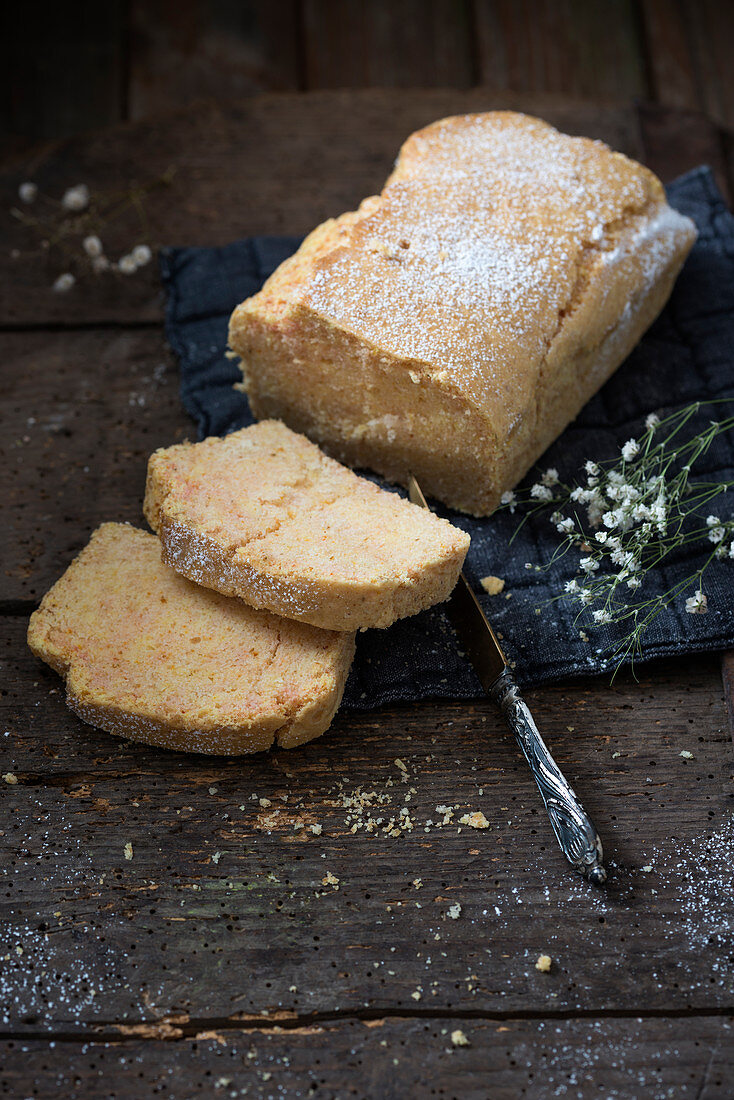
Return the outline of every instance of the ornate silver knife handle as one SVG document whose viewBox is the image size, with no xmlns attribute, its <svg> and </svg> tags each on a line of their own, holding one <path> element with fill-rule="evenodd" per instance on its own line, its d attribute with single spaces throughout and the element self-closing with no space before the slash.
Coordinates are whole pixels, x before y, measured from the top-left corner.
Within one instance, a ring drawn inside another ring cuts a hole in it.
<svg viewBox="0 0 734 1100">
<path fill-rule="evenodd" d="M 601 841 L 592 822 L 548 750 L 536 726 L 531 714 L 507 668 L 488 689 L 488 694 L 500 708 L 530 768 L 547 810 L 552 827 L 562 851 L 573 867 L 596 886 L 606 882 L 607 874 L 602 862 L 603 854 Z"/>
</svg>

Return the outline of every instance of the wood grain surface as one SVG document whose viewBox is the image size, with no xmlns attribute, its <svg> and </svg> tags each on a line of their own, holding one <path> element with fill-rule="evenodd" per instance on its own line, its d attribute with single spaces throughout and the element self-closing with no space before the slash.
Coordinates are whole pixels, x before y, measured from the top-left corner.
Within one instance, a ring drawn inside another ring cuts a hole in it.
<svg viewBox="0 0 734 1100">
<path fill-rule="evenodd" d="M 72 293 L 52 295 L 55 253 L 26 256 L 28 227 L 14 225 L 0 268 L 6 310 L 2 342 L 4 496 L 0 617 L 3 630 L 0 945 L 0 1085 L 9 1096 L 235 1096 L 503 1097 L 726 1098 L 731 1094 L 734 1005 L 732 758 L 719 657 L 688 658 L 647 667 L 640 676 L 562 684 L 532 692 L 528 699 L 541 729 L 603 834 L 612 873 L 608 889 L 595 892 L 566 870 L 525 766 L 489 703 L 435 704 L 340 714 L 326 737 L 303 749 L 242 760 L 208 759 L 135 747 L 84 725 L 66 710 L 61 680 L 31 656 L 24 643 L 28 613 L 102 519 L 138 522 L 147 454 L 192 431 L 178 401 L 176 371 L 162 338 L 160 290 L 152 267 L 125 282 L 82 277 Z M 404 135 L 438 115 L 504 103 L 534 111 L 571 130 L 602 137 L 672 174 L 721 149 L 721 132 L 693 115 L 473 91 L 368 91 L 268 97 L 194 109 L 73 139 L 37 153 L 1 177 L 6 206 L 28 173 L 53 195 L 81 179 L 102 190 L 154 179 L 175 163 L 173 182 L 148 194 L 145 212 L 162 243 L 219 243 L 253 232 L 302 232 L 378 188 Z M 130 209 L 109 230 L 114 247 L 129 247 L 138 215 Z M 384 826 L 404 809 L 413 828 L 390 836 Z M 459 818 L 482 809 L 488 829 L 471 830 Z M 552 957 L 550 974 L 534 968 L 540 953 Z"/>
</svg>

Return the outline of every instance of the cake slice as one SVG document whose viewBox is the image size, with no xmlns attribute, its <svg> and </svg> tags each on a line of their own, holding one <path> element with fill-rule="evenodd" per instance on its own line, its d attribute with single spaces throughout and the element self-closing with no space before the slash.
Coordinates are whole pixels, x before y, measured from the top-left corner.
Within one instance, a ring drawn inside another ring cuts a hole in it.
<svg viewBox="0 0 734 1100">
<path fill-rule="evenodd" d="M 125 524 L 107 523 L 97 529 L 86 547 L 47 594 L 29 622 L 28 643 L 35 654 L 66 678 L 67 704 L 86 722 L 123 737 L 172 749 L 212 754 L 251 753 L 274 745 L 293 747 L 320 735 L 328 728 L 339 704 L 354 651 L 354 634 L 328 632 L 281 618 L 190 583 L 161 563 L 159 539 Z"/>
<path fill-rule="evenodd" d="M 380 195 L 367 198 L 358 209 L 319 226 L 256 294 L 236 308 L 230 321 L 230 346 L 241 359 L 243 385 L 256 418 L 278 417 L 351 466 L 369 468 L 403 484 L 414 473 L 426 493 L 474 515 L 488 515 L 626 357 L 662 308 L 696 235 L 694 224 L 668 206 L 662 184 L 649 170 L 597 141 L 566 136 L 541 120 L 508 111 L 445 118 L 412 135 L 403 146 L 394 171 Z"/>
<path fill-rule="evenodd" d="M 469 536 L 450 523 L 354 474 L 278 421 L 268 421 L 219 438 L 157 450 L 149 461 L 145 506 L 146 519 L 160 537 L 164 562 L 194 582 L 286 617 L 329 630 L 352 631 L 359 628 L 382 627 L 446 599 L 456 583 L 469 543 Z"/>
</svg>

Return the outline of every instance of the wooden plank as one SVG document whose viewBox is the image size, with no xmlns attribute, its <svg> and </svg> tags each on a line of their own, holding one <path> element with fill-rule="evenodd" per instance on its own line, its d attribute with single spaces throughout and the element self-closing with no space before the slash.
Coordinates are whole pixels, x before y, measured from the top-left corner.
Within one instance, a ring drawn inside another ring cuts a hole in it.
<svg viewBox="0 0 734 1100">
<path fill-rule="evenodd" d="M 304 749 L 237 760 L 191 757 L 132 746 L 83 725 L 66 710 L 58 678 L 30 655 L 23 643 L 25 620 L 5 619 L 4 766 L 18 781 L 0 789 L 7 872 L 0 901 L 0 998 L 6 1030 L 47 1035 L 96 1024 L 154 1022 L 182 1013 L 188 1021 L 303 1020 L 315 1013 L 477 1014 L 724 1011 L 734 1008 L 729 958 L 732 952 L 731 746 L 726 731 L 717 662 L 711 658 L 666 664 L 635 681 L 623 675 L 612 689 L 601 681 L 534 691 L 528 699 L 538 722 L 604 835 L 612 877 L 608 890 L 598 893 L 565 868 L 526 768 L 491 705 L 434 704 L 339 715 L 329 735 Z M 357 827 L 351 800 L 357 790 L 375 793 L 365 817 L 384 817 L 374 833 Z M 382 827 L 402 809 L 407 809 L 415 827 L 395 838 Z M 481 832 L 456 823 L 464 813 L 482 809 L 490 825 Z M 551 974 L 540 974 L 533 965 L 542 952 L 553 957 Z M 455 807 L 454 822 L 442 826 L 441 804 Z"/>
<path fill-rule="evenodd" d="M 70 139 L 52 151 L 43 148 L 0 175 L 0 198 L 8 208 L 17 203 L 17 186 L 26 179 L 35 180 L 45 194 L 59 199 L 66 187 L 85 181 L 96 193 L 125 192 L 133 185 L 160 181 L 173 165 L 177 170 L 170 186 L 156 186 L 142 199 L 150 244 L 222 244 L 250 234 L 304 234 L 324 219 L 355 207 L 365 196 L 381 188 L 403 140 L 412 131 L 442 116 L 497 107 L 520 109 L 544 116 L 565 131 L 599 137 L 632 156 L 641 154 L 636 118 L 630 108 L 572 103 L 559 97 L 517 96 L 483 90 L 396 92 L 377 90 L 265 96 L 219 105 L 205 103 L 178 113 Z M 39 250 L 35 231 L 9 218 L 0 257 L 0 284 L 8 288 L 1 324 L 26 325 L 145 321 L 161 317 L 160 289 L 153 264 L 130 277 L 107 273 L 95 277 L 78 266 L 79 284 L 67 294 L 54 294 L 49 287 L 70 261 L 55 249 Z M 130 249 L 144 233 L 136 207 L 128 204 L 121 215 L 98 230 L 112 260 Z M 70 239 L 77 249 L 87 225 L 84 221 Z M 23 215 L 33 215 L 38 208 L 28 207 Z"/>
<path fill-rule="evenodd" d="M 83 130 L 116 122 L 124 117 L 124 34 L 125 6 L 122 0 L 79 0 L 73 5 L 44 5 L 41 13 L 36 4 L 5 4 L 0 39 L 3 44 L 0 80 L 2 84 L 0 130 L 8 139 L 6 149 L 0 149 L 0 155 L 40 140 L 58 139 Z"/>
<path fill-rule="evenodd" d="M 57 1043 L 53 1048 L 40 1041 L 0 1041 L 0 1082 L 12 1095 L 54 1099 L 62 1092 L 66 1097 L 132 1097 L 159 1091 L 168 1096 L 204 1094 L 218 1096 L 342 1096 L 348 1091 L 382 1100 L 418 1100 L 438 1096 L 477 1100 L 515 1100 L 520 1093 L 529 1100 L 553 1096 L 612 1097 L 616 1100 L 659 1100 L 674 1096 L 680 1100 L 729 1100 L 734 1064 L 731 1018 L 709 1017 L 666 1020 L 466 1020 L 443 1015 L 433 1019 L 390 1019 L 337 1021 L 297 1028 L 239 1031 L 199 1028 L 199 1037 L 178 1038 L 177 1024 L 169 1025 L 170 1039 L 134 1032 L 116 1042 Z M 455 1046 L 451 1037 L 456 1028 L 463 1032 L 469 1045 Z"/>
<path fill-rule="evenodd" d="M 665 182 L 702 164 L 710 164 L 723 195 L 731 201 L 733 183 L 727 163 L 721 132 L 696 111 L 671 111 L 653 104 L 641 104 L 638 108 L 641 135 L 647 163 L 655 164 L 657 172 Z"/>
<path fill-rule="evenodd" d="M 703 105 L 698 77 L 691 48 L 690 29 L 686 25 L 684 6 L 676 0 L 642 0 L 641 8 L 650 74 L 652 100 L 661 105 L 688 110 L 701 110 Z"/>
<path fill-rule="evenodd" d="M 731 61 L 734 44 L 734 5 L 716 0 L 643 0 L 642 11 L 655 98 L 663 105 L 699 109 L 724 127 L 734 130 L 734 73 Z"/>
<path fill-rule="evenodd" d="M 475 83 L 470 35 L 469 6 L 465 0 L 393 0 L 389 3 L 365 3 L 361 0 L 303 0 L 303 42 L 306 88 L 407 87 L 467 88 Z"/>
<path fill-rule="evenodd" d="M 203 4 L 195 0 L 131 0 L 130 15 L 132 40 L 129 73 L 129 118 L 136 119 L 190 104 L 203 97 L 222 99 L 269 91 L 295 90 L 301 86 L 300 60 L 298 51 L 299 13 L 297 0 L 282 0 L 276 5 L 259 0 L 216 0 Z"/>
<path fill-rule="evenodd" d="M 180 405 L 177 372 L 159 331 L 95 331 L 7 334 L 3 338 L 3 430 L 1 452 L 6 471 L 5 498 L 7 522 L 2 525 L 0 556 L 3 562 L 0 601 L 37 600 L 86 541 L 90 531 L 104 520 L 113 519 L 143 525 L 141 506 L 147 459 L 155 447 L 169 444 L 191 432 L 191 423 Z"/>
<path fill-rule="evenodd" d="M 479 83 L 494 88 L 537 93 L 547 92 L 568 94 L 598 101 L 611 98 L 623 101 L 647 94 L 644 61 L 634 4 L 629 0 L 556 0 L 473 0 Z"/>
</svg>

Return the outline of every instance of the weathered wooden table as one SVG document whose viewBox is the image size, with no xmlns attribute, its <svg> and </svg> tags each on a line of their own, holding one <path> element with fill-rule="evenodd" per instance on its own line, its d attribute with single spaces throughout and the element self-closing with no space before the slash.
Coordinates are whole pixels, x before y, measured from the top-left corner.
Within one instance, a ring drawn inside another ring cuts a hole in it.
<svg viewBox="0 0 734 1100">
<path fill-rule="evenodd" d="M 608 888 L 595 892 L 566 870 L 524 764 L 490 704 L 435 704 L 340 715 L 326 738 L 299 750 L 237 761 L 170 754 L 120 742 L 77 721 L 65 708 L 60 680 L 25 649 L 27 615 L 102 519 L 142 521 L 140 504 L 148 452 L 191 434 L 161 330 L 161 291 L 152 266 L 132 277 L 87 277 L 65 296 L 49 292 L 60 262 L 54 249 L 29 255 L 32 231 L 7 217 L 21 181 L 30 177 L 52 196 L 83 180 L 96 190 L 125 189 L 177 169 L 173 181 L 146 194 L 144 211 L 160 243 L 222 243 L 252 233 L 301 233 L 379 188 L 404 135 L 443 114 L 508 104 L 539 113 L 569 131 L 598 136 L 647 162 L 665 178 L 707 159 L 727 185 L 719 132 L 700 115 L 461 92 L 375 92 L 265 97 L 107 130 L 44 149 L 2 177 L 5 243 L 2 252 L 5 521 L 2 527 L 3 722 L 1 799 L 0 1089 L 13 1097 L 257 1096 L 731 1098 L 734 1093 L 734 1034 L 731 755 L 719 656 L 657 664 L 632 677 L 562 684 L 529 693 L 534 715 L 604 836 L 611 873 Z M 138 216 L 131 208 L 104 231 L 113 255 L 135 243 Z M 416 827 L 398 837 L 364 827 L 369 817 L 391 818 L 407 805 Z M 481 832 L 455 825 L 462 812 L 483 809 L 491 827 Z M 541 952 L 553 958 L 550 974 L 534 968 Z M 457 807 L 447 825 L 439 806 Z"/>
</svg>

